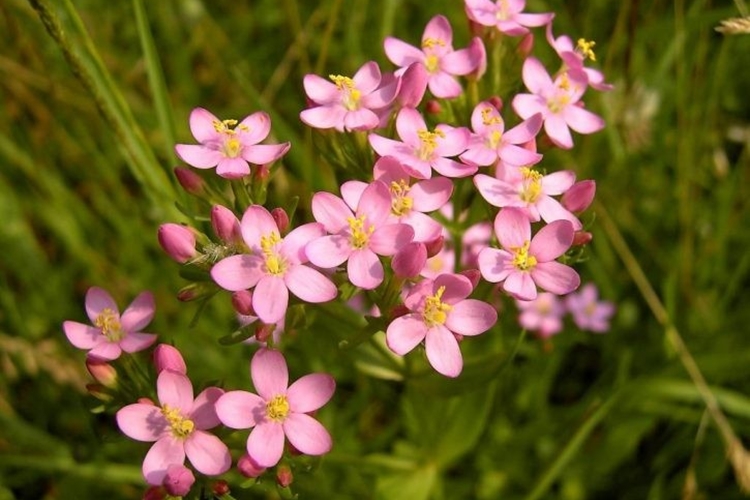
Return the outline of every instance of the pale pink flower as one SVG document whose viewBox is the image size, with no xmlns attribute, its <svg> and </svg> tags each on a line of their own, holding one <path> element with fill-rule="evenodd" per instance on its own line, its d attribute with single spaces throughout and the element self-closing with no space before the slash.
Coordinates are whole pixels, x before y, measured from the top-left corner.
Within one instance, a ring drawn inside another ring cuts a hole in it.
<svg viewBox="0 0 750 500">
<path fill-rule="evenodd" d="M 478 267 L 478 255 L 483 249 L 489 246 L 492 235 L 492 224 L 488 221 L 482 221 L 472 225 L 463 232 L 461 241 L 462 245 L 461 263 L 464 268 L 470 269 Z"/>
<path fill-rule="evenodd" d="M 459 156 L 464 163 L 471 163 L 481 166 L 489 166 L 494 164 L 499 160 L 503 165 L 516 167 L 532 165 L 538 163 L 543 156 L 522 146 L 534 140 L 542 125 L 542 114 L 533 115 L 529 118 L 506 132 L 504 122 L 497 109 L 488 101 L 483 101 L 476 106 L 471 116 L 472 132 L 466 151 Z"/>
<path fill-rule="evenodd" d="M 403 167 L 411 176 L 422 179 L 430 179 L 433 169 L 445 177 L 465 177 L 471 175 L 477 171 L 477 166 L 465 164 L 449 159 L 464 152 L 469 139 L 470 131 L 464 127 L 455 128 L 441 123 L 432 131 L 428 129 L 423 117 L 417 110 L 410 108 L 402 108 L 396 119 L 396 129 L 401 142 L 374 134 L 369 134 L 369 142 L 373 149 L 381 156 L 392 156 L 401 163 Z"/>
<path fill-rule="evenodd" d="M 422 277 L 426 278 L 433 279 L 442 274 L 451 273 L 455 272 L 455 261 L 456 257 L 455 252 L 451 245 L 443 245 L 440 251 L 435 255 L 427 259 L 427 261 L 420 274 Z"/>
<path fill-rule="evenodd" d="M 562 60 L 564 65 L 563 71 L 570 69 L 584 72 L 587 78 L 588 85 L 597 90 L 602 91 L 607 91 L 612 90 L 613 85 L 604 82 L 604 75 L 598 70 L 584 66 L 585 59 L 590 59 L 592 62 L 596 60 L 593 48 L 596 44 L 592 41 L 588 41 L 582 38 L 574 45 L 572 40 L 569 36 L 565 35 L 555 38 L 552 32 L 552 23 L 548 23 L 546 30 L 546 38 L 550 45 L 555 50 Z"/>
<path fill-rule="evenodd" d="M 332 448 L 332 440 L 326 429 L 309 414 L 319 409 L 331 399 L 335 389 L 335 380 L 329 375 L 321 373 L 307 374 L 288 386 L 288 365 L 279 351 L 262 348 L 252 357 L 250 373 L 257 394 L 241 390 L 229 391 L 220 398 L 216 405 L 217 414 L 223 424 L 233 429 L 244 429 L 253 428 L 247 439 L 247 453 L 258 469 L 275 466 L 283 456 L 285 437 L 297 451 L 309 455 L 323 455 Z"/>
<path fill-rule="evenodd" d="M 493 326 L 497 320 L 497 313 L 493 307 L 482 301 L 467 298 L 473 290 L 472 282 L 465 276 L 458 274 L 444 274 L 433 279 L 425 279 L 416 284 L 404 299 L 404 304 L 410 312 L 393 320 L 388 327 L 386 333 L 386 340 L 390 349 L 397 354 L 404 356 L 424 340 L 427 358 L 433 368 L 444 376 L 457 377 L 462 370 L 463 362 L 456 334 L 462 336 L 473 336 L 483 333 Z"/>
<path fill-rule="evenodd" d="M 478 257 L 478 265 L 483 278 L 492 283 L 503 282 L 503 289 L 513 297 L 520 300 L 534 300 L 537 296 L 537 286 L 558 295 L 570 293 L 580 285 L 580 278 L 574 269 L 555 260 L 566 252 L 572 244 L 574 233 L 573 225 L 565 220 L 555 221 L 545 226 L 532 238 L 530 221 L 524 212 L 516 208 L 505 208 L 500 211 L 494 221 L 494 230 L 502 248 L 498 249 L 489 247 L 481 251 Z"/>
<path fill-rule="evenodd" d="M 596 287 L 593 283 L 588 283 L 579 290 L 579 292 L 573 293 L 565 297 L 565 304 L 568 310 L 572 315 L 575 323 L 580 329 L 600 333 L 604 333 L 610 329 L 609 321 L 615 310 L 615 306 L 612 302 L 598 300 L 598 291 Z"/>
<path fill-rule="evenodd" d="M 227 446 L 213 434 L 206 432 L 220 423 L 215 410 L 215 404 L 224 391 L 217 387 L 208 387 L 195 398 L 191 382 L 185 375 L 171 370 L 165 370 L 158 374 L 157 383 L 158 405 L 143 403 L 136 403 L 125 406 L 117 412 L 116 417 L 119 428 L 127 436 L 138 441 L 155 442 L 144 459 L 142 470 L 144 477 L 149 484 L 160 485 L 168 473 L 169 465 L 182 465 L 187 456 L 194 468 L 199 472 L 206 475 L 218 475 L 227 471 L 231 464 L 231 457 Z"/>
<path fill-rule="evenodd" d="M 306 124 L 312 127 L 322 129 L 334 128 L 341 132 L 356 130 L 370 130 L 378 127 L 380 120 L 375 111 L 387 107 L 395 98 L 399 89 L 399 79 L 391 79 L 383 86 L 381 73 L 377 63 L 371 61 L 362 66 L 352 78 L 339 75 L 331 75 L 328 80 L 310 73 L 304 77 L 303 83 L 307 96 L 315 106 L 300 112 L 300 119 Z"/>
<path fill-rule="evenodd" d="M 414 239 L 414 231 L 411 226 L 400 223 L 390 223 L 391 196 L 386 183 L 379 181 L 375 181 L 363 191 L 354 214 L 344 200 L 330 193 L 320 191 L 314 195 L 312 201 L 312 211 L 316 220 L 323 225 L 329 234 L 310 241 L 306 248 L 306 253 L 311 263 L 322 268 L 334 268 L 347 261 L 347 274 L 351 283 L 363 289 L 373 289 L 382 283 L 384 276 L 384 268 L 378 256 L 391 256 Z"/>
<path fill-rule="evenodd" d="M 576 230 L 582 229 L 582 225 L 576 216 L 564 208 L 553 196 L 565 193 L 575 182 L 575 173 L 570 170 L 560 171 L 545 175 L 531 168 L 525 167 L 497 168 L 497 178 L 482 174 L 474 176 L 474 183 L 483 198 L 492 205 L 500 208 L 512 207 L 521 209 L 533 223 L 542 220 L 548 223 L 557 220 L 568 220 Z"/>
<path fill-rule="evenodd" d="M 512 103 L 514 109 L 519 116 L 526 119 L 537 113 L 542 113 L 545 131 L 554 144 L 563 149 L 571 149 L 574 143 L 569 129 L 584 134 L 590 134 L 600 130 L 605 126 L 602 118 L 585 109 L 579 101 L 586 89 L 588 80 L 585 74 L 579 70 L 569 70 L 560 74 L 553 80 L 544 67 L 537 59 L 530 57 L 524 62 L 522 73 L 524 83 L 532 94 L 516 94 Z"/>
<path fill-rule="evenodd" d="M 386 38 L 384 44 L 385 53 L 393 63 L 401 68 L 396 74 L 400 76 L 412 63 L 419 63 L 424 66 L 429 76 L 428 85 L 431 93 L 437 98 L 455 98 L 461 94 L 462 88 L 455 76 L 466 75 L 477 70 L 482 63 L 481 56 L 485 53 L 474 48 L 454 50 L 452 44 L 452 29 L 448 20 L 442 14 L 434 17 L 428 22 L 422 37 L 421 48 L 415 47 L 401 40 L 391 37 Z"/>
<path fill-rule="evenodd" d="M 494 1 L 488 0 L 465 0 L 465 10 L 469 19 L 484 26 L 495 27 L 501 32 L 510 36 L 520 36 L 529 33 L 528 27 L 537 27 L 548 25 L 555 15 L 551 13 L 525 13 L 526 0 L 498 0 Z"/>
<path fill-rule="evenodd" d="M 148 348 L 158 337 L 154 334 L 139 332 L 149 324 L 154 315 L 155 307 L 153 295 L 149 292 L 140 293 L 120 316 L 117 305 L 108 292 L 98 287 L 90 287 L 85 298 L 85 308 L 92 325 L 88 325 L 74 321 L 64 321 L 63 330 L 70 343 L 80 349 L 89 350 L 88 357 L 104 360 L 113 360 L 118 358 L 122 352 L 133 353 Z"/>
<path fill-rule="evenodd" d="M 238 123 L 237 120 L 220 120 L 210 112 L 202 108 L 195 108 L 191 113 L 189 121 L 192 134 L 199 143 L 198 145 L 179 144 L 175 146 L 176 154 L 184 161 L 195 168 L 204 169 L 217 168 L 217 175 L 226 178 L 238 178 L 250 174 L 250 164 L 263 165 L 271 163 L 282 157 L 290 147 L 289 143 L 270 145 L 258 144 L 269 136 L 271 122 L 266 112 L 257 112 L 248 116 Z"/>
<path fill-rule="evenodd" d="M 294 229 L 282 239 L 277 224 L 267 209 L 259 205 L 251 205 L 245 212 L 241 221 L 242 238 L 250 253 L 234 255 L 217 262 L 211 270 L 211 276 L 220 287 L 230 291 L 254 289 L 252 296 L 252 308 L 263 323 L 276 323 L 284 318 L 288 305 L 290 292 L 305 302 L 318 303 L 330 301 L 336 296 L 337 290 L 332 281 L 317 270 L 307 265 L 308 259 L 305 253 L 305 246 L 309 241 L 325 234 L 324 225 L 316 223 L 305 224 Z"/>
<path fill-rule="evenodd" d="M 555 334 L 559 333 L 563 327 L 563 317 L 566 311 L 562 301 L 558 296 L 548 292 L 542 292 L 538 294 L 536 299 L 529 301 L 516 300 L 516 304 L 520 312 L 518 320 L 523 329 L 537 333 L 541 338 L 548 338 Z"/>
</svg>

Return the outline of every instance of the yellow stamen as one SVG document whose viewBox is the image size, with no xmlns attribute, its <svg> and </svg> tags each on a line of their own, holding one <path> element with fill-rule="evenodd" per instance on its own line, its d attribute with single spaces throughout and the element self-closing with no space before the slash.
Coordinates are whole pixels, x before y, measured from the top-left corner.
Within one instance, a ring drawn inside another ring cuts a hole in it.
<svg viewBox="0 0 750 500">
<path fill-rule="evenodd" d="M 362 215 L 356 218 L 352 217 L 347 218 L 350 228 L 351 233 L 350 238 L 350 243 L 353 248 L 358 249 L 365 248 L 368 244 L 370 235 L 374 232 L 374 226 L 370 226 L 366 228 L 365 223 L 366 215 Z"/>
<path fill-rule="evenodd" d="M 193 431 L 195 426 L 193 421 L 184 417 L 181 413 L 178 408 L 173 408 L 166 404 L 162 406 L 161 411 L 171 429 L 173 436 L 182 439 L 188 437 Z"/>
<path fill-rule="evenodd" d="M 592 47 L 596 46 L 594 41 L 588 41 L 582 38 L 580 38 L 577 42 L 576 50 L 585 58 L 583 59 L 588 58 L 592 61 L 596 61 L 596 57 Z"/>
<path fill-rule="evenodd" d="M 494 130 L 490 135 L 488 139 L 488 147 L 491 149 L 496 149 L 500 143 L 503 135 L 501 131 L 497 130 Z"/>
<path fill-rule="evenodd" d="M 428 72 L 432 74 L 436 73 L 439 69 L 439 58 L 435 55 L 428 55 L 425 59 L 425 67 Z"/>
<path fill-rule="evenodd" d="M 422 43 L 422 48 L 424 49 L 433 48 L 437 46 L 441 47 L 445 47 L 445 42 L 443 40 L 434 38 L 426 38 Z"/>
<path fill-rule="evenodd" d="M 261 237 L 260 242 L 261 249 L 265 257 L 265 263 L 266 271 L 270 274 L 278 276 L 284 274 L 287 267 L 286 262 L 282 256 L 276 251 L 275 247 L 281 240 L 280 236 L 275 230 L 269 234 Z"/>
<path fill-rule="evenodd" d="M 530 242 L 526 241 L 522 247 L 511 249 L 513 253 L 513 264 L 519 271 L 527 271 L 533 269 L 537 263 L 536 257 L 528 254 Z"/>
<path fill-rule="evenodd" d="M 224 153 L 226 157 L 231 158 L 235 158 L 239 156 L 242 148 L 241 142 L 235 136 L 232 135 L 225 141 L 224 146 Z"/>
<path fill-rule="evenodd" d="M 278 422 L 283 422 L 289 413 L 290 407 L 286 396 L 282 395 L 276 395 L 266 404 L 266 414 L 269 419 Z"/>
<path fill-rule="evenodd" d="M 343 92 L 343 103 L 346 108 L 351 111 L 359 109 L 359 102 L 361 98 L 361 91 L 357 89 L 354 81 L 349 77 L 338 75 L 332 75 L 334 74 L 328 76 L 335 84 L 339 91 Z"/>
<path fill-rule="evenodd" d="M 439 325 L 443 325 L 447 319 L 447 313 L 452 310 L 452 306 L 441 301 L 442 296 L 445 291 L 445 287 L 441 286 L 435 294 L 426 298 L 423 316 L 423 320 L 428 327 L 433 327 Z"/>
<path fill-rule="evenodd" d="M 527 167 L 521 167 L 521 171 L 524 179 L 520 196 L 521 200 L 527 203 L 533 204 L 537 201 L 542 192 L 542 188 L 541 181 L 543 177 L 539 172 Z"/>
<path fill-rule="evenodd" d="M 418 131 L 417 134 L 421 141 L 420 149 L 417 152 L 417 156 L 422 160 L 427 160 L 431 159 L 434 151 L 437 146 L 437 137 L 444 138 L 445 134 L 440 130 L 431 131 L 423 129 Z"/>
<path fill-rule="evenodd" d="M 483 124 L 488 126 L 490 125 L 503 124 L 503 121 L 501 117 L 497 115 L 493 116 L 493 109 L 488 107 L 481 109 L 481 113 Z"/>
<path fill-rule="evenodd" d="M 118 314 L 110 308 L 104 308 L 95 319 L 93 325 L 101 329 L 101 333 L 110 341 L 115 342 L 120 341 L 124 336 Z"/>
<path fill-rule="evenodd" d="M 413 199 L 408 194 L 410 190 L 410 187 L 406 181 L 402 179 L 398 182 L 394 181 L 391 183 L 390 190 L 392 195 L 391 212 L 394 216 L 400 217 L 407 214 L 411 211 L 413 204 Z"/>
</svg>

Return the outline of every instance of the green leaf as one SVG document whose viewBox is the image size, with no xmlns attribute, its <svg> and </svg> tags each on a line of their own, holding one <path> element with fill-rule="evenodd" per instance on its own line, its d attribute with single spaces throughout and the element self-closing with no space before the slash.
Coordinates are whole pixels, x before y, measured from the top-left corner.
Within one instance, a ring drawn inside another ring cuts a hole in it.
<svg viewBox="0 0 750 500">
<path fill-rule="evenodd" d="M 414 470 L 410 472 L 386 475 L 378 478 L 376 489 L 376 498 L 387 500 L 428 500 L 438 478 L 438 472 L 435 466 L 429 465 Z"/>
</svg>

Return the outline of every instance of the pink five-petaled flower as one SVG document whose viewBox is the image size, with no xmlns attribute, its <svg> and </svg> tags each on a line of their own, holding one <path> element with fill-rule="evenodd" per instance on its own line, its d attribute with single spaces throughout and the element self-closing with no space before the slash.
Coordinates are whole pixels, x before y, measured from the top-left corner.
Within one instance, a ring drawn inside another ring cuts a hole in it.
<svg viewBox="0 0 750 500">
<path fill-rule="evenodd" d="M 247 290 L 255 287 L 252 297 L 252 306 L 255 313 L 265 324 L 276 323 L 284 318 L 288 306 L 289 292 L 306 302 L 319 303 L 332 300 L 337 292 L 335 285 L 321 273 L 306 264 L 308 260 L 305 251 L 305 246 L 309 241 L 325 234 L 323 224 L 311 223 L 297 227 L 282 239 L 277 224 L 267 209 L 259 205 L 251 205 L 245 212 L 241 221 L 241 234 L 250 253 L 230 256 L 216 263 L 211 271 L 211 276 L 218 285 L 229 291 Z"/>
<path fill-rule="evenodd" d="M 615 313 L 615 307 L 613 303 L 606 301 L 599 301 L 597 287 L 592 283 L 587 283 L 579 292 L 568 295 L 565 299 L 565 304 L 568 310 L 572 315 L 575 323 L 581 329 L 599 333 L 603 333 L 609 330 L 610 326 L 609 323 L 610 317 Z"/>
<path fill-rule="evenodd" d="M 321 223 L 329 234 L 310 241 L 306 248 L 306 253 L 309 259 L 314 265 L 324 268 L 334 268 L 347 261 L 347 275 L 352 284 L 364 289 L 373 289 L 382 283 L 384 276 L 384 268 L 377 255 L 391 256 L 414 239 L 414 231 L 410 225 L 399 223 L 388 223 L 391 207 L 391 196 L 387 185 L 380 181 L 375 181 L 363 191 L 355 213 L 348 207 L 344 200 L 330 193 L 320 191 L 314 195 L 312 201 L 312 209 L 315 219 Z"/>
<path fill-rule="evenodd" d="M 492 205 L 500 208 L 513 207 L 522 209 L 531 221 L 536 222 L 541 219 L 548 223 L 557 220 L 566 220 L 572 223 L 575 230 L 580 230 L 583 226 L 576 216 L 563 207 L 553 196 L 562 194 L 575 184 L 575 172 L 568 170 L 560 171 L 545 175 L 531 168 L 525 167 L 500 167 L 496 171 L 497 178 L 482 174 L 474 176 L 474 183 L 483 198 Z"/>
<path fill-rule="evenodd" d="M 104 360 L 113 360 L 118 358 L 122 352 L 132 353 L 148 348 L 156 339 L 157 335 L 138 332 L 152 320 L 155 310 L 153 295 L 149 292 L 140 293 L 121 315 L 117 305 L 108 292 L 98 287 L 91 287 L 87 292 L 85 300 L 86 312 L 93 326 L 73 321 L 64 321 L 63 330 L 71 344 L 80 349 L 89 350 L 88 357 Z"/>
<path fill-rule="evenodd" d="M 403 301 L 410 312 L 393 320 L 387 329 L 386 336 L 387 344 L 392 351 L 400 355 L 404 355 L 414 349 L 420 342 L 424 341 L 428 361 L 437 372 L 449 377 L 457 377 L 462 370 L 463 362 L 456 334 L 463 336 L 473 336 L 483 333 L 493 326 L 497 320 L 497 313 L 493 307 L 486 303 L 475 299 L 467 299 L 473 290 L 472 282 L 465 276 L 457 274 L 443 274 L 433 279 L 425 279 L 416 284 Z"/>
<path fill-rule="evenodd" d="M 464 127 L 455 128 L 444 124 L 438 124 L 434 131 L 429 130 L 422 115 L 417 110 L 410 108 L 401 108 L 396 120 L 396 129 L 401 142 L 374 134 L 369 134 L 369 142 L 373 149 L 381 156 L 392 156 L 397 159 L 411 176 L 422 179 L 427 179 L 431 177 L 433 168 L 442 175 L 448 177 L 465 177 L 471 175 L 477 171 L 477 166 L 460 163 L 449 158 L 464 153 L 470 134 L 468 129 Z"/>
<path fill-rule="evenodd" d="M 580 278 L 574 269 L 555 260 L 566 252 L 573 242 L 574 232 L 573 224 L 565 220 L 555 221 L 543 227 L 531 239 L 531 225 L 528 217 L 521 209 L 505 208 L 499 212 L 494 222 L 494 231 L 503 249 L 489 247 L 482 250 L 478 257 L 478 265 L 483 278 L 492 283 L 503 282 L 503 289 L 518 300 L 534 300 L 537 296 L 537 286 L 552 293 L 559 295 L 570 293 L 580 285 Z"/>
<path fill-rule="evenodd" d="M 157 390 L 159 406 L 145 403 L 136 403 L 125 406 L 117 412 L 116 417 L 119 428 L 127 436 L 138 441 L 155 442 L 145 457 L 142 468 L 143 476 L 149 484 L 159 485 L 167 474 L 170 464 L 183 464 L 186 456 L 197 471 L 207 475 L 219 475 L 228 470 L 231 464 L 231 458 L 227 446 L 214 435 L 205 431 L 220 424 L 215 409 L 215 404 L 224 391 L 217 387 L 206 388 L 195 399 L 192 384 L 186 375 L 170 370 L 163 370 L 157 377 Z"/>
<path fill-rule="evenodd" d="M 504 122 L 497 109 L 488 101 L 483 101 L 476 106 L 472 114 L 471 120 L 473 131 L 466 150 L 459 158 L 466 163 L 473 163 L 480 166 L 489 166 L 499 160 L 503 165 L 516 167 L 536 164 L 542 159 L 541 155 L 522 146 L 534 140 L 542 125 L 542 114 L 533 115 L 528 119 L 509 130 L 505 131 Z"/>
<path fill-rule="evenodd" d="M 296 450 L 308 455 L 321 455 L 330 451 L 332 444 L 331 436 L 320 423 L 308 414 L 317 410 L 329 401 L 335 391 L 335 381 L 331 376 L 321 373 L 307 374 L 288 386 L 287 364 L 282 354 L 274 350 L 262 348 L 252 357 L 250 372 L 257 394 L 241 390 L 229 391 L 220 398 L 216 405 L 216 411 L 221 422 L 228 427 L 235 429 L 253 428 L 247 439 L 247 453 L 259 468 L 275 466 L 283 456 L 285 436 Z"/>
<path fill-rule="evenodd" d="M 238 123 L 237 120 L 220 120 L 210 112 L 202 108 L 195 108 L 191 113 L 189 120 L 190 128 L 193 135 L 200 144 L 196 145 L 178 144 L 175 147 L 176 154 L 184 161 L 195 168 L 206 169 L 216 167 L 218 175 L 225 178 L 238 178 L 250 174 L 249 164 L 262 165 L 274 162 L 283 156 L 291 145 L 287 143 L 271 145 L 257 144 L 267 137 L 270 131 L 270 118 L 266 112 L 257 112 L 248 116 Z"/>
<path fill-rule="evenodd" d="M 401 69 L 395 74 L 400 75 L 409 66 L 414 63 L 421 63 L 427 71 L 429 76 L 428 85 L 431 93 L 437 98 L 455 98 L 461 94 L 462 89 L 455 76 L 466 75 L 475 71 L 479 68 L 483 61 L 484 52 L 483 47 L 479 49 L 473 45 L 466 49 L 454 50 L 452 44 L 452 29 L 448 20 L 442 14 L 432 18 L 428 23 L 422 36 L 421 49 L 413 46 L 401 40 L 391 37 L 385 38 L 384 47 L 387 57 Z M 472 44 L 482 43 L 478 40 Z"/>
<path fill-rule="evenodd" d="M 571 69 L 559 75 L 553 80 L 539 60 L 529 56 L 524 63 L 522 73 L 524 83 L 532 94 L 517 94 L 512 101 L 512 106 L 518 115 L 526 119 L 537 113 L 542 113 L 545 131 L 554 144 L 563 149 L 571 149 L 574 143 L 569 129 L 584 134 L 590 134 L 600 130 L 605 126 L 602 118 L 587 110 L 579 102 L 587 86 L 588 79 L 584 71 Z"/>
<path fill-rule="evenodd" d="M 501 32 L 510 36 L 520 36 L 529 33 L 528 27 L 537 27 L 548 25 L 555 15 L 551 13 L 523 13 L 527 0 L 498 0 L 494 1 L 488 0 L 465 0 L 465 8 L 468 18 L 473 21 L 485 26 L 494 26 Z"/>
<path fill-rule="evenodd" d="M 531 301 L 523 301 L 519 300 L 515 302 L 520 312 L 518 320 L 520 325 L 525 329 L 536 333 L 543 338 L 548 338 L 560 332 L 563 327 L 563 317 L 566 311 L 563 302 L 558 296 L 548 292 L 542 292 L 537 295 L 537 298 Z"/>
<path fill-rule="evenodd" d="M 399 79 L 391 79 L 386 86 L 381 86 L 381 73 L 377 63 L 371 61 L 362 66 L 353 77 L 331 75 L 329 81 L 317 75 L 309 74 L 304 77 L 303 84 L 307 95 L 315 106 L 300 112 L 300 119 L 309 126 L 322 129 L 335 128 L 340 132 L 355 130 L 370 130 L 378 127 L 380 120 L 375 111 L 386 107 L 395 99 L 399 86 Z"/>
</svg>

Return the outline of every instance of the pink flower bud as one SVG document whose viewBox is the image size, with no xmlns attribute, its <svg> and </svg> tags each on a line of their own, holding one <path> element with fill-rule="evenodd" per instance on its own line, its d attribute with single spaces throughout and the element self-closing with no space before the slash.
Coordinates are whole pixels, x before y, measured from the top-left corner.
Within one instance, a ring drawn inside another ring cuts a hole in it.
<svg viewBox="0 0 750 500">
<path fill-rule="evenodd" d="M 585 211 L 591 204 L 594 198 L 596 190 L 596 184 L 594 180 L 583 180 L 572 185 L 563 195 L 561 199 L 561 203 L 569 212 L 578 213 Z"/>
<path fill-rule="evenodd" d="M 468 269 L 458 273 L 468 278 L 471 281 L 473 289 L 477 286 L 481 277 L 481 272 L 477 269 Z"/>
<path fill-rule="evenodd" d="M 117 387 L 117 381 L 118 375 L 116 369 L 106 362 L 105 361 L 94 358 L 87 357 L 86 362 L 86 367 L 89 372 L 96 382 L 107 388 L 113 388 Z"/>
<path fill-rule="evenodd" d="M 213 229 L 218 238 L 227 243 L 241 242 L 242 238 L 240 226 L 240 222 L 236 215 L 229 209 L 220 205 L 214 205 L 211 211 L 211 221 Z"/>
<path fill-rule="evenodd" d="M 397 318 L 405 315 L 411 312 L 405 305 L 399 304 L 391 309 L 389 316 L 391 321 Z"/>
<path fill-rule="evenodd" d="M 200 195 L 204 193 L 205 187 L 204 182 L 200 175 L 188 168 L 184 167 L 176 167 L 174 170 L 175 175 L 179 183 L 183 188 L 187 192 L 194 195 Z"/>
<path fill-rule="evenodd" d="M 392 268 L 396 276 L 403 279 L 417 277 L 425 266 L 427 259 L 427 250 L 424 243 L 416 242 L 411 242 L 399 250 L 394 256 L 391 263 Z"/>
<path fill-rule="evenodd" d="M 172 464 L 168 466 L 166 475 L 163 480 L 163 485 L 168 494 L 175 496 L 184 496 L 188 494 L 195 481 L 195 478 L 191 470 L 181 464 Z"/>
<path fill-rule="evenodd" d="M 212 488 L 214 495 L 220 497 L 229 493 L 230 491 L 229 484 L 224 480 L 218 480 L 213 483 Z"/>
<path fill-rule="evenodd" d="M 573 241 L 571 246 L 582 246 L 587 244 L 591 242 L 594 236 L 589 232 L 583 231 L 577 231 L 574 235 Z"/>
<path fill-rule="evenodd" d="M 282 234 L 286 233 L 290 223 L 289 216 L 283 208 L 275 208 L 270 212 L 272 217 L 276 223 L 280 233 Z"/>
<path fill-rule="evenodd" d="M 268 165 L 258 165 L 254 170 L 254 178 L 262 182 L 267 180 L 270 175 L 270 170 Z"/>
<path fill-rule="evenodd" d="M 154 349 L 153 356 L 153 360 L 157 373 L 161 373 L 165 369 L 173 370 L 182 374 L 186 374 L 187 370 L 185 362 L 180 352 L 174 347 L 168 344 L 160 344 Z"/>
<path fill-rule="evenodd" d="M 517 47 L 517 51 L 522 58 L 525 58 L 532 52 L 534 44 L 534 35 L 530 32 L 524 36 L 519 43 Z"/>
<path fill-rule="evenodd" d="M 501 97 L 497 96 L 493 96 L 488 99 L 489 103 L 499 111 L 502 111 L 503 107 L 503 102 Z"/>
<path fill-rule="evenodd" d="M 442 108 L 440 104 L 437 100 L 430 100 L 426 103 L 425 110 L 426 114 L 430 114 L 435 115 L 439 114 L 442 110 Z"/>
<path fill-rule="evenodd" d="M 263 474 L 266 470 L 266 468 L 259 466 L 249 455 L 245 454 L 238 460 L 237 465 L 238 470 L 243 476 L 251 478 L 256 478 Z"/>
<path fill-rule="evenodd" d="M 241 290 L 233 293 L 231 299 L 232 304 L 235 311 L 242 315 L 249 316 L 256 316 L 255 312 L 252 305 L 252 292 L 248 290 Z"/>
<path fill-rule="evenodd" d="M 402 107 L 415 108 L 419 105 L 426 91 L 429 78 L 427 71 L 421 63 L 412 63 L 401 76 L 401 86 L 397 97 L 397 101 Z"/>
<path fill-rule="evenodd" d="M 168 494 L 165 489 L 161 486 L 150 486 L 144 493 L 142 500 L 165 500 Z"/>
<path fill-rule="evenodd" d="M 431 241 L 425 243 L 427 253 L 427 257 L 431 258 L 439 254 L 442 250 L 444 246 L 445 238 L 443 235 L 441 235 Z"/>
<path fill-rule="evenodd" d="M 171 223 L 167 223 L 160 226 L 158 230 L 158 240 L 161 246 L 170 258 L 180 263 L 184 263 L 193 258 L 197 253 L 195 236 L 191 230 L 183 225 Z"/>
<path fill-rule="evenodd" d="M 282 465 L 277 468 L 277 474 L 276 476 L 277 484 L 283 488 L 286 488 L 293 483 L 293 475 L 291 470 L 289 466 L 285 465 Z"/>
</svg>

